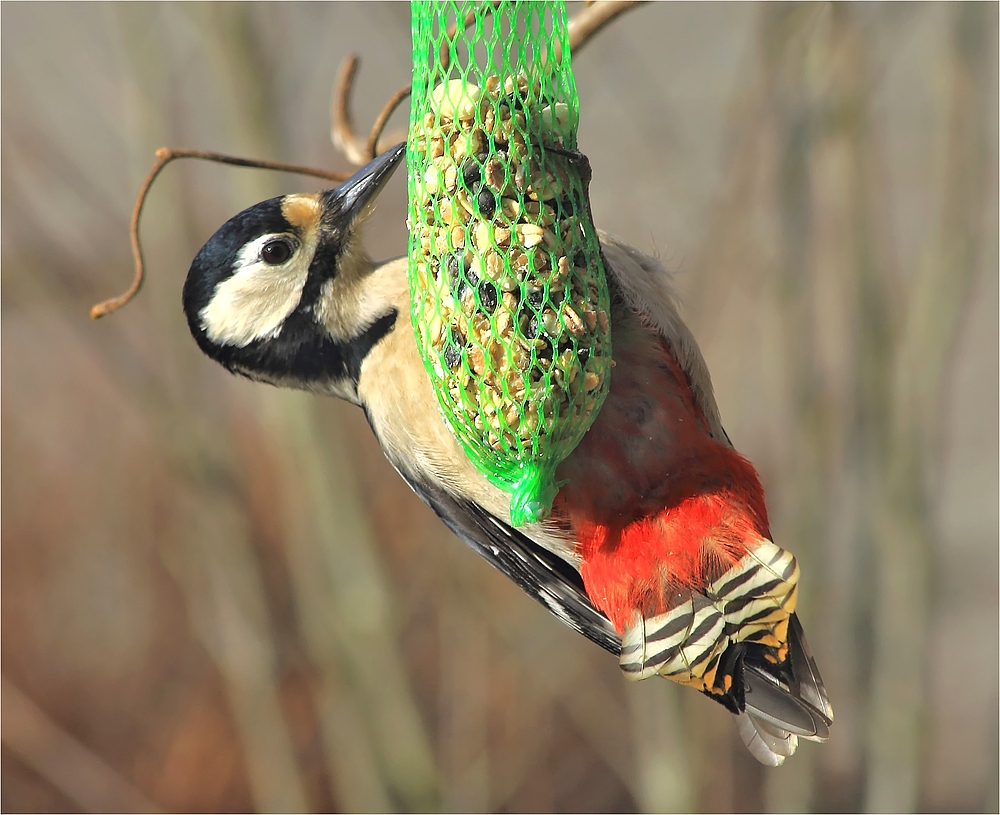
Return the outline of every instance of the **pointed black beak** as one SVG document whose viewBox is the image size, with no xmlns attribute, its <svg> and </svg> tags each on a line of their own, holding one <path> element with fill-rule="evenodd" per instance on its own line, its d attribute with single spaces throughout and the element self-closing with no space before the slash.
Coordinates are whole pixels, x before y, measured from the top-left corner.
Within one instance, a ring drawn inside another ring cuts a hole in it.
<svg viewBox="0 0 1000 815">
<path fill-rule="evenodd" d="M 398 166 L 405 155 L 405 141 L 391 148 L 363 167 L 337 188 L 324 193 L 326 211 L 335 213 L 338 220 L 348 224 L 353 223 L 369 212 L 370 207 Z"/>
</svg>

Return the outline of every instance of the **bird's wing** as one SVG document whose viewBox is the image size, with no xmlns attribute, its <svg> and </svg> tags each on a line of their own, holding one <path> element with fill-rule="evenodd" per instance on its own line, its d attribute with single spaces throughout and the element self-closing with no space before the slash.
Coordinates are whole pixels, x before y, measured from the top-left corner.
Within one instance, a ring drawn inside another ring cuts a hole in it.
<svg viewBox="0 0 1000 815">
<path fill-rule="evenodd" d="M 731 445 L 722 425 L 707 365 L 693 336 L 682 320 L 677 309 L 677 299 L 671 276 L 658 260 L 604 232 L 598 232 L 611 278 L 610 282 L 621 294 L 632 311 L 652 323 L 660 334 L 670 345 L 680 365 L 689 379 L 694 396 L 710 427 L 713 438 Z"/>
<path fill-rule="evenodd" d="M 397 471 L 415 492 L 458 537 L 566 624 L 616 656 L 621 652 L 621 641 L 609 620 L 595 608 L 588 598 L 579 574 L 571 565 L 543 548 L 475 503 L 457 498 L 443 489 L 413 477 L 397 466 Z"/>
</svg>

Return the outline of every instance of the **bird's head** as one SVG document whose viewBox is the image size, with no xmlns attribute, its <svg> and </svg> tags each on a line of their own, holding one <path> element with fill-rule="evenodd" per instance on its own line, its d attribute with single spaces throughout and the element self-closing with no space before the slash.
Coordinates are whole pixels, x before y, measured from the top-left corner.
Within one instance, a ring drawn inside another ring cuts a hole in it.
<svg viewBox="0 0 1000 815">
<path fill-rule="evenodd" d="M 372 345 L 393 328 L 399 309 L 372 295 L 366 280 L 374 270 L 357 234 L 376 197 L 405 155 L 402 143 L 375 159 L 337 188 L 316 194 L 291 194 L 264 201 L 241 212 L 221 227 L 195 256 L 183 287 L 183 305 L 190 329 L 201 350 L 233 372 L 277 385 L 297 387 L 353 398 L 361 362 Z"/>
</svg>

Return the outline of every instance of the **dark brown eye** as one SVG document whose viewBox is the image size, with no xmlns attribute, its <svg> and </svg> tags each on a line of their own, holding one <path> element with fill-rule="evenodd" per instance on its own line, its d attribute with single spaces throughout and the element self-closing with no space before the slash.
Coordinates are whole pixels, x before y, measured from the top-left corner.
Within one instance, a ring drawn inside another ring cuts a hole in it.
<svg viewBox="0 0 1000 815">
<path fill-rule="evenodd" d="M 278 239 L 267 242 L 261 250 L 261 256 L 264 262 L 270 265 L 279 265 L 284 263 L 291 257 L 293 250 L 291 243 L 285 239 Z"/>
</svg>

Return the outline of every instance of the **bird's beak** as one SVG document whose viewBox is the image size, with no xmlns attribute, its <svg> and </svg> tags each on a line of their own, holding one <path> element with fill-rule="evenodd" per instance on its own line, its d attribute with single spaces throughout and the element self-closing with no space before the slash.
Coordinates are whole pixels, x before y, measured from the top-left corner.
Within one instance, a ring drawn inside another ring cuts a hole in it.
<svg viewBox="0 0 1000 815">
<path fill-rule="evenodd" d="M 349 224 L 354 223 L 364 216 L 368 214 L 377 196 L 397 168 L 405 154 L 405 142 L 391 148 L 363 167 L 340 186 L 324 193 L 326 209 L 337 213 L 338 218 Z"/>
</svg>

